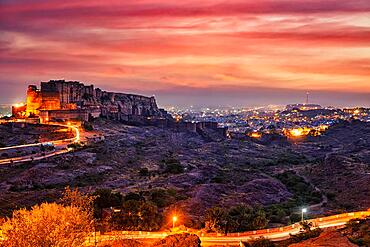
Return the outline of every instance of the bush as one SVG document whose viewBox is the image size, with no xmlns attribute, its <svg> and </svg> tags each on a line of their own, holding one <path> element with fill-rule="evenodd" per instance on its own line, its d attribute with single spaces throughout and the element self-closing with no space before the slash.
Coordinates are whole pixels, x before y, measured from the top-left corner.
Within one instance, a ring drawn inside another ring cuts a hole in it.
<svg viewBox="0 0 370 247">
<path fill-rule="evenodd" d="M 312 224 L 311 222 L 303 221 L 305 222 L 300 222 L 301 228 L 304 231 L 294 235 L 290 234 L 290 238 L 288 242 L 291 243 L 297 243 L 308 239 L 317 237 L 321 234 L 322 230 L 319 228 L 317 228 L 313 230 L 310 228 L 312 228 Z"/>
<path fill-rule="evenodd" d="M 135 201 L 145 201 L 145 199 L 142 195 L 132 192 L 129 193 L 124 196 L 124 201 L 134 200 Z"/>
<path fill-rule="evenodd" d="M 101 218 L 102 216 L 102 210 L 105 208 L 115 207 L 119 207 L 121 206 L 123 201 L 123 197 L 121 193 L 117 192 L 113 192 L 112 190 L 108 189 L 98 189 L 92 194 L 95 196 L 94 203 L 94 214 L 95 218 Z"/>
<path fill-rule="evenodd" d="M 89 131 L 93 131 L 94 129 L 92 124 L 88 122 L 84 122 L 83 125 L 84 130 Z"/>
<path fill-rule="evenodd" d="M 227 211 L 224 209 L 217 207 L 212 208 L 207 210 L 205 216 L 205 225 L 207 230 L 212 231 L 228 233 L 229 232 L 242 232 L 250 230 L 255 230 L 265 228 L 268 222 L 266 218 L 266 215 L 263 209 L 259 207 L 252 207 L 245 205 L 241 204 L 241 205 L 236 206 Z"/>
<path fill-rule="evenodd" d="M 289 191 L 293 193 L 293 198 L 286 202 L 278 205 L 284 209 L 286 214 L 289 215 L 292 222 L 296 222 L 300 220 L 297 215 L 292 215 L 292 212 L 299 207 L 302 207 L 302 205 L 314 204 L 322 202 L 322 194 L 318 191 L 317 191 L 308 183 L 301 177 L 290 171 L 289 171 L 276 175 L 276 178 L 280 180 L 288 189 Z M 270 216 L 273 215 L 269 213 Z"/>
<path fill-rule="evenodd" d="M 161 229 L 163 219 L 162 215 L 159 213 L 157 207 L 153 204 L 148 202 L 132 200 L 124 202 L 119 213 L 114 214 L 111 220 L 112 224 L 116 226 L 116 228 L 123 230 L 142 231 L 153 231 Z"/>
<path fill-rule="evenodd" d="M 295 235 L 291 235 L 290 242 L 293 243 L 297 243 L 308 239 L 317 237 L 321 234 L 322 230 L 319 228 L 315 228 L 317 229 L 307 231 L 300 233 L 299 233 Z"/>
<path fill-rule="evenodd" d="M 343 231 L 344 234 L 348 237 L 351 242 L 360 246 L 370 246 L 370 217 L 368 217 L 364 219 L 355 219 L 351 220 L 347 223 L 346 227 Z"/>
<path fill-rule="evenodd" d="M 179 174 L 184 172 L 184 169 L 179 160 L 173 158 L 169 158 L 171 159 L 164 160 L 165 169 L 165 173 L 175 174 Z"/>
<path fill-rule="evenodd" d="M 144 167 L 145 168 L 141 168 L 139 171 L 139 175 L 142 176 L 148 176 L 149 175 L 149 171 L 148 168 Z"/>
</svg>

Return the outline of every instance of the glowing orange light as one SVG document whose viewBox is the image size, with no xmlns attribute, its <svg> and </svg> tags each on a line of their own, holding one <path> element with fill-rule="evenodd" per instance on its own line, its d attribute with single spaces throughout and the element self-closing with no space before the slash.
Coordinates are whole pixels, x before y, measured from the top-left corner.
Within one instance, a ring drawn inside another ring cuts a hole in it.
<svg viewBox="0 0 370 247">
<path fill-rule="evenodd" d="M 175 224 L 178 219 L 177 216 L 173 216 L 172 218 L 173 228 L 175 228 Z"/>
<path fill-rule="evenodd" d="M 303 134 L 303 129 L 299 129 L 301 128 L 297 129 L 293 129 L 289 131 L 290 135 L 295 136 L 296 137 L 304 135 Z"/>
<path fill-rule="evenodd" d="M 253 138 L 259 138 L 263 135 L 261 133 L 257 132 L 252 132 L 252 134 L 251 132 L 249 136 Z"/>
<path fill-rule="evenodd" d="M 288 130 L 284 130 L 285 135 L 292 137 L 300 137 L 309 135 L 311 133 L 312 135 L 312 130 L 314 129 L 307 127 L 298 127 L 300 128 L 295 128 Z"/>
</svg>

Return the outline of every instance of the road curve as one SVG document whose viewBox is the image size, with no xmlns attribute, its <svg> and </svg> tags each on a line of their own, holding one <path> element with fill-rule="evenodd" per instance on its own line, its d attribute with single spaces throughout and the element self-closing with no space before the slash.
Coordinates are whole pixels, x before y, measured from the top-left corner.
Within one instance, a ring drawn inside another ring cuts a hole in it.
<svg viewBox="0 0 370 247">
<path fill-rule="evenodd" d="M 0 165 L 2 165 L 14 163 L 18 163 L 36 160 L 40 160 L 65 153 L 69 152 L 71 151 L 67 149 L 68 144 L 79 142 L 81 137 L 80 131 L 78 127 L 71 125 L 56 124 L 52 123 L 54 124 L 45 124 L 43 125 L 57 126 L 61 127 L 70 128 L 74 130 L 75 136 L 72 138 L 65 139 L 46 142 L 30 144 L 20 145 L 0 148 L 0 151 L 6 150 L 17 149 L 28 147 L 32 147 L 39 146 L 43 145 L 47 143 L 51 143 L 55 146 L 55 151 L 45 154 L 29 155 L 18 157 L 4 159 L 0 159 Z"/>
</svg>

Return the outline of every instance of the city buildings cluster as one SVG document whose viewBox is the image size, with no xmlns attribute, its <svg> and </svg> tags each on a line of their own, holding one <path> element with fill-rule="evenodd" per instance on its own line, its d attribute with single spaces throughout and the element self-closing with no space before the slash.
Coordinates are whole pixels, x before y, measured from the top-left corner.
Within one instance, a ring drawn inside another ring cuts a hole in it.
<svg viewBox="0 0 370 247">
<path fill-rule="evenodd" d="M 322 107 L 317 104 L 289 104 L 285 108 L 271 107 L 262 107 L 250 109 L 236 108 L 220 109 L 222 108 L 204 108 L 197 110 L 191 107 L 188 109 L 177 109 L 173 106 L 167 110 L 178 120 L 193 122 L 206 121 L 217 122 L 220 127 L 228 127 L 229 132 L 244 133 L 252 137 L 257 138 L 261 137 L 264 133 L 278 133 L 292 137 L 308 135 L 319 135 L 333 125 L 341 121 L 346 121 L 355 119 L 370 122 L 370 108 L 346 108 L 342 109 L 331 107 Z"/>
</svg>

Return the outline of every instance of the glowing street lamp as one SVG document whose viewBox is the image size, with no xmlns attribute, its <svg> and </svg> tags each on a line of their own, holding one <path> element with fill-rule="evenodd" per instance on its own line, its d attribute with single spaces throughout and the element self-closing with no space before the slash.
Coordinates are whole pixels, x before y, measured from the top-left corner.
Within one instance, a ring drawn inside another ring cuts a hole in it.
<svg viewBox="0 0 370 247">
<path fill-rule="evenodd" d="M 175 228 L 175 224 L 177 220 L 177 216 L 173 216 L 172 218 L 173 228 Z"/>
<path fill-rule="evenodd" d="M 307 213 L 307 208 L 302 208 L 302 217 L 301 221 L 304 222 L 304 213 Z"/>
</svg>

